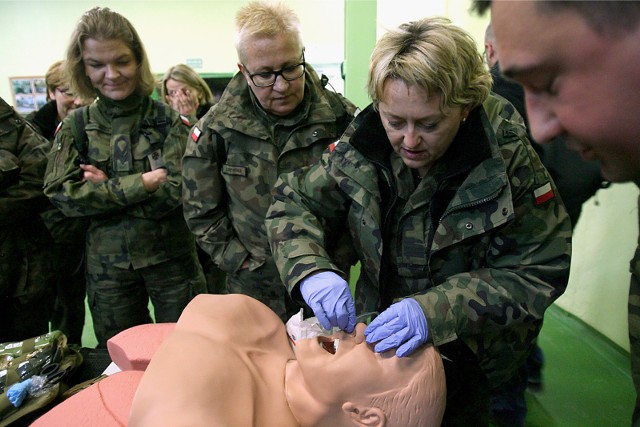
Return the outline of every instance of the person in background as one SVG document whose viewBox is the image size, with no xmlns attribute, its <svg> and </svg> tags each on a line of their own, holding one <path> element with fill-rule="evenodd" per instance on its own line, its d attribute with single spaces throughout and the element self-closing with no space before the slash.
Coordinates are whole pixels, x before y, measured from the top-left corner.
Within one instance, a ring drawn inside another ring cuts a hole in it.
<svg viewBox="0 0 640 427">
<path fill-rule="evenodd" d="M 561 136 L 565 138 L 567 146 L 580 154 L 583 159 L 599 161 L 601 174 L 608 182 L 633 182 L 640 186 L 640 121 L 636 119 L 640 106 L 640 42 L 640 2 L 610 1 L 588 2 L 557 1 L 551 2 L 495 2 L 474 0 L 474 7 L 480 15 L 490 9 L 492 25 L 498 49 L 498 57 L 503 75 L 523 85 L 532 135 L 539 144 L 546 144 Z M 630 265 L 631 279 L 628 304 L 630 349 L 632 376 L 638 397 L 630 422 L 635 426 L 640 424 L 640 241 Z"/>
<path fill-rule="evenodd" d="M 190 67 L 184 64 L 178 64 L 168 69 L 161 82 L 161 99 L 175 110 L 187 118 L 191 125 L 204 116 L 215 102 L 214 95 L 204 79 Z M 198 258 L 203 268 L 207 282 L 207 293 L 226 293 L 226 274 L 214 264 L 210 256 L 201 248 L 197 246 Z"/>
<path fill-rule="evenodd" d="M 311 66 L 306 63 L 298 18 L 287 5 L 255 1 L 241 8 L 236 15 L 236 45 L 239 71 L 228 84 L 221 98 L 193 128 L 183 160 L 183 204 L 185 217 L 200 246 L 227 275 L 227 292 L 249 295 L 267 305 L 285 321 L 301 308 L 291 301 L 281 281 L 271 254 L 264 224 L 265 215 L 272 199 L 271 191 L 279 174 L 296 170 L 316 162 L 326 148 L 338 139 L 354 115 L 356 107 L 342 96 L 326 89 Z M 344 254 L 339 257 L 347 264 L 352 260 L 348 243 L 337 239 L 335 250 Z"/>
<path fill-rule="evenodd" d="M 45 82 L 47 90 L 47 103 L 38 110 L 27 115 L 26 120 L 30 122 L 47 140 L 53 141 L 57 127 L 64 118 L 72 111 L 88 103 L 70 91 L 68 82 L 65 78 L 63 72 L 63 60 L 55 62 L 50 66 L 45 75 Z"/>
<path fill-rule="evenodd" d="M 162 100 L 181 114 L 190 118 L 194 124 L 196 120 L 202 118 L 215 102 L 214 97 L 209 87 L 202 77 L 191 68 L 184 64 L 178 64 L 169 68 L 162 79 L 160 95 Z"/>
<path fill-rule="evenodd" d="M 56 286 L 55 257 L 50 255 L 54 244 L 39 214 L 49 204 L 42 191 L 43 178 L 47 162 L 46 155 L 50 143 L 40 135 L 0 97 L 0 301 L 0 343 L 20 341 L 49 332 L 49 321 L 54 303 L 54 290 Z"/>
<path fill-rule="evenodd" d="M 471 36 L 445 18 L 427 18 L 401 25 L 381 36 L 374 49 L 369 68 L 368 91 L 373 103 L 357 116 L 330 153 L 325 153 L 321 162 L 299 172 L 282 175 L 274 190 L 274 200 L 265 220 L 275 262 L 293 298 L 305 300 L 324 327 L 353 331 L 357 313 L 380 312 L 363 333 L 378 353 L 394 348 L 399 357 L 409 356 L 420 344 L 431 343 L 438 347 L 444 359 L 447 387 L 447 406 L 442 425 L 488 425 L 490 391 L 514 377 L 524 362 L 541 327 L 545 309 L 563 293 L 569 276 L 571 224 L 552 180 L 528 141 L 522 119 L 504 99 L 490 95 L 491 78 Z M 331 224 L 349 224 L 352 241 L 362 267 L 353 299 L 347 282 L 325 245 L 337 234 Z"/>
<path fill-rule="evenodd" d="M 72 92 L 84 98 L 98 97 L 96 102 L 67 117 L 57 134 L 48 160 L 44 191 L 54 205 L 69 217 L 88 217 L 86 252 L 87 266 L 87 295 L 99 347 L 104 347 L 110 337 L 129 327 L 152 321 L 147 307 L 150 297 L 157 322 L 175 322 L 184 308 L 195 295 L 204 291 L 205 279 L 196 255 L 195 242 L 184 221 L 181 206 L 181 161 L 189 131 L 177 112 L 150 97 L 155 85 L 143 44 L 131 23 L 123 16 L 107 8 L 96 7 L 84 13 L 76 25 L 67 49 L 66 62 Z M 78 126 L 75 114 L 81 114 L 84 130 Z"/>
<path fill-rule="evenodd" d="M 485 31 L 485 57 L 493 79 L 492 90 L 505 98 L 513 105 L 523 118 L 529 134 L 529 138 L 557 186 L 573 226 L 577 223 L 583 204 L 605 185 L 596 162 L 583 160 L 577 153 L 567 148 L 564 138 L 560 137 L 546 145 L 537 144 L 531 137 L 525 105 L 524 90 L 520 84 L 503 76 L 498 61 L 498 50 L 490 23 Z M 542 370 L 544 363 L 544 355 L 537 341 L 526 363 L 526 378 L 519 379 L 492 395 L 492 414 L 500 425 L 514 426 L 524 426 L 527 409 L 524 393 L 527 387 L 533 391 L 538 391 L 543 387 L 542 378 Z"/>
<path fill-rule="evenodd" d="M 80 219 L 67 217 L 54 206 L 47 208 L 41 214 L 56 243 L 49 255 L 56 258 L 55 265 L 58 271 L 58 275 L 55 292 L 55 300 L 51 322 L 51 330 L 59 330 L 65 334 L 69 343 L 80 345 L 85 318 L 85 299 L 86 293 L 84 252 L 86 224 Z M 56 61 L 49 68 L 45 76 L 48 102 L 40 109 L 29 114 L 26 118 L 40 134 L 52 143 L 57 129 L 63 119 L 72 111 L 88 103 L 70 91 L 68 82 L 63 73 L 63 61 Z"/>
</svg>

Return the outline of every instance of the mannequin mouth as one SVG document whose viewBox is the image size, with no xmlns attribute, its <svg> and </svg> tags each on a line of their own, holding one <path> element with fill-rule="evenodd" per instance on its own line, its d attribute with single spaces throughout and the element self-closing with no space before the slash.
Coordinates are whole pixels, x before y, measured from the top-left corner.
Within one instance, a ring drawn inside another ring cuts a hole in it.
<svg viewBox="0 0 640 427">
<path fill-rule="evenodd" d="M 318 336 L 318 342 L 321 348 L 322 348 L 326 351 L 331 354 L 335 354 L 339 346 L 339 339 L 335 339 L 331 337 L 323 336 Z"/>
</svg>

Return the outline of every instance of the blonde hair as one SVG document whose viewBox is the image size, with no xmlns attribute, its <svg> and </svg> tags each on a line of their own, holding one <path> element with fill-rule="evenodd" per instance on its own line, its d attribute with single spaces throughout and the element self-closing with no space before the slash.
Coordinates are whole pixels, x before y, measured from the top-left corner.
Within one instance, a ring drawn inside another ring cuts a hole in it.
<svg viewBox="0 0 640 427">
<path fill-rule="evenodd" d="M 211 90 L 203 78 L 190 67 L 184 64 L 178 64 L 168 69 L 162 79 L 160 90 L 161 92 L 161 100 L 166 103 L 167 89 L 166 84 L 169 79 L 185 84 L 197 90 L 198 92 L 198 101 L 201 106 L 207 104 L 212 105 L 216 102 L 214 96 Z"/>
<path fill-rule="evenodd" d="M 368 93 L 376 108 L 382 98 L 385 82 L 390 79 L 403 81 L 408 86 L 421 87 L 428 95 L 437 94 L 442 95 L 441 107 L 470 106 L 472 109 L 482 104 L 489 94 L 492 80 L 473 39 L 468 33 L 452 24 L 448 19 L 436 17 L 405 23 L 383 35 L 376 45 L 371 57 L 368 82 Z"/>
<path fill-rule="evenodd" d="M 69 82 L 64 73 L 64 62 L 60 60 L 53 63 L 48 69 L 45 75 L 45 82 L 47 89 L 47 93 L 46 98 L 48 102 L 51 99 L 49 93 L 51 92 L 55 92 L 56 88 L 66 86 Z"/>
<path fill-rule="evenodd" d="M 151 96 L 155 87 L 155 80 L 150 68 L 149 61 L 141 39 L 132 24 L 124 17 L 108 8 L 96 7 L 86 12 L 82 15 L 73 32 L 67 49 L 65 67 L 70 79 L 71 90 L 79 96 L 86 98 L 93 98 L 98 95 L 90 80 L 86 75 L 82 54 L 84 42 L 89 38 L 99 40 L 118 40 L 123 42 L 132 52 L 137 63 L 138 77 L 136 92 L 144 96 Z"/>
<path fill-rule="evenodd" d="M 240 62 L 246 62 L 244 47 L 249 39 L 258 37 L 271 38 L 281 35 L 288 37 L 296 42 L 302 51 L 303 45 L 299 19 L 293 10 L 282 3 L 270 3 L 263 1 L 253 1 L 240 9 L 236 16 L 236 24 L 235 45 Z"/>
</svg>

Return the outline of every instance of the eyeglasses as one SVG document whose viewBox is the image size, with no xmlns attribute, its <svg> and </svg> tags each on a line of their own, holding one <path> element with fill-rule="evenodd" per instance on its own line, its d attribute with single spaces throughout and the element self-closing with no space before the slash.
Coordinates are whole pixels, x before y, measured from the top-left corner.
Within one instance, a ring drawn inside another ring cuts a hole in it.
<svg viewBox="0 0 640 427">
<path fill-rule="evenodd" d="M 56 90 L 63 95 L 67 96 L 68 97 L 75 97 L 75 94 L 68 89 L 69 88 L 61 87 L 57 87 Z"/>
<path fill-rule="evenodd" d="M 278 76 L 280 76 L 287 81 L 293 81 L 303 76 L 306 68 L 304 50 L 302 52 L 302 62 L 298 63 L 298 64 L 283 68 L 279 70 L 267 72 L 254 73 L 250 73 L 246 66 L 242 64 L 254 85 L 258 87 L 269 87 L 274 85 Z"/>
<path fill-rule="evenodd" d="M 174 98 L 181 94 L 185 96 L 189 96 L 191 94 L 191 90 L 189 89 L 179 89 L 181 90 L 176 90 L 168 91 L 167 94 L 170 98 Z"/>
</svg>

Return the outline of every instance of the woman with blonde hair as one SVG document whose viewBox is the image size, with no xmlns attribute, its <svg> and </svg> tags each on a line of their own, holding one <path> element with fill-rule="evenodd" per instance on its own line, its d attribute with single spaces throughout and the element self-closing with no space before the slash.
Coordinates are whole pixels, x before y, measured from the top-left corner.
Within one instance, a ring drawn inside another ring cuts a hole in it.
<svg viewBox="0 0 640 427">
<path fill-rule="evenodd" d="M 545 309 L 565 291 L 569 273 L 571 224 L 552 180 L 529 143 L 522 119 L 511 104 L 490 94 L 491 79 L 472 38 L 445 18 L 428 18 L 400 25 L 380 38 L 371 56 L 368 90 L 373 102 L 354 119 L 332 151 L 326 152 L 321 162 L 308 168 L 280 176 L 266 220 L 271 249 L 284 282 L 295 299 L 304 299 L 324 327 L 353 331 L 357 313 L 380 312 L 363 333 L 378 354 L 393 350 L 398 357 L 407 357 L 424 343 L 435 344 L 443 355 L 447 384 L 447 406 L 442 425 L 488 425 L 490 389 L 500 386 L 518 372 L 540 330 Z M 337 233 L 329 224 L 349 224 L 350 236 L 362 267 L 353 299 L 336 261 L 324 247 Z"/>
<path fill-rule="evenodd" d="M 190 67 L 184 64 L 178 64 L 169 68 L 162 79 L 161 90 L 161 99 L 175 110 L 186 116 L 191 116 L 192 119 L 200 119 L 216 101 L 210 88 L 201 76 Z"/>
<path fill-rule="evenodd" d="M 131 23 L 123 16 L 107 8 L 96 7 L 82 15 L 72 35 L 66 58 L 72 92 L 84 98 L 98 97 L 95 102 L 78 110 L 66 118 L 57 134 L 48 162 L 44 191 L 54 205 L 68 216 L 89 218 L 86 244 L 87 294 L 99 347 L 105 346 L 108 339 L 124 329 L 151 321 L 148 306 L 149 297 L 154 306 L 156 322 L 174 322 L 192 297 L 204 290 L 204 276 L 196 255 L 195 242 L 184 221 L 181 205 L 181 161 L 189 131 L 177 112 L 150 98 L 155 83 L 143 44 Z"/>
</svg>

